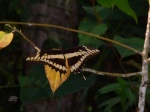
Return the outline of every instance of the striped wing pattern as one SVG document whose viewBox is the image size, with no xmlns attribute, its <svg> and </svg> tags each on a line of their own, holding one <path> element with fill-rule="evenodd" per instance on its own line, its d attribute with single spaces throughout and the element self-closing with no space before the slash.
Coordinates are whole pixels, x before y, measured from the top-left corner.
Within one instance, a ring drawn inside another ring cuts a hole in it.
<svg viewBox="0 0 150 112">
<path fill-rule="evenodd" d="M 45 64 L 46 65 L 47 65 L 53 69 L 55 69 L 55 70 L 60 72 L 62 75 L 62 73 L 66 73 L 67 69 L 65 63 L 65 58 L 68 59 L 68 62 L 71 72 L 81 72 L 79 71 L 83 68 L 85 61 L 86 61 L 91 57 L 99 53 L 100 51 L 97 49 L 92 49 L 85 46 L 79 46 L 75 47 L 62 50 L 58 49 L 53 49 L 49 51 L 45 52 L 45 51 L 40 52 L 40 53 L 33 57 L 29 57 L 25 60 L 27 61 L 31 61 Z"/>
</svg>

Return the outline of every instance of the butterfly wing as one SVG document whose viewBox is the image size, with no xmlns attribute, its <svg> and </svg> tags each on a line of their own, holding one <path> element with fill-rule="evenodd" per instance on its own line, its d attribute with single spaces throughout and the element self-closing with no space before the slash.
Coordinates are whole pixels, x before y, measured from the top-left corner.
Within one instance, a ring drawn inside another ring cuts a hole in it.
<svg viewBox="0 0 150 112">
<path fill-rule="evenodd" d="M 49 51 L 45 52 L 45 51 L 40 52 L 40 54 L 35 55 L 37 56 L 31 57 L 29 57 L 25 60 L 30 61 L 32 61 L 40 63 L 42 63 L 51 67 L 57 71 L 59 71 L 61 73 L 66 73 L 67 69 L 66 70 L 65 59 L 66 57 L 68 60 L 69 66 L 71 70 L 71 72 L 78 72 L 82 69 L 85 62 L 86 61 L 91 57 L 99 53 L 100 51 L 96 49 L 92 49 L 85 46 L 78 46 L 76 47 L 70 48 L 62 50 L 58 49 L 53 49 Z"/>
<path fill-rule="evenodd" d="M 60 71 L 60 73 L 66 73 L 67 68 L 66 70 L 66 68 L 64 56 L 62 53 L 63 52 L 59 49 L 51 49 L 53 50 L 46 51 L 42 51 L 38 54 L 35 56 L 31 57 L 27 57 L 26 61 L 30 61 L 45 64 L 43 65 L 47 65 L 53 69 L 55 69 L 55 71 Z"/>
<path fill-rule="evenodd" d="M 89 48 L 85 46 L 76 46 L 78 47 L 69 48 L 71 49 L 66 49 L 64 50 L 65 54 L 65 56 L 68 60 L 69 65 L 71 70 L 71 72 L 80 72 L 80 71 L 83 67 L 86 61 L 90 58 L 94 56 L 100 52 L 98 49 L 95 49 Z"/>
</svg>

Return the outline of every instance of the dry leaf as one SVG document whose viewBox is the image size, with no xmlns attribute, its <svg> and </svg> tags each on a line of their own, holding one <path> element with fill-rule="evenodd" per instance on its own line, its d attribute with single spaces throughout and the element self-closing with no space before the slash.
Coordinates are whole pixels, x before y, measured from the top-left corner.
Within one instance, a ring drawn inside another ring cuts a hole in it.
<svg viewBox="0 0 150 112">
<path fill-rule="evenodd" d="M 70 71 L 71 72 L 68 64 L 68 60 L 66 58 L 66 66 L 67 70 L 65 74 L 61 74 L 59 71 L 55 71 L 55 69 L 53 69 L 47 65 L 45 65 L 45 69 L 46 75 L 50 85 L 52 92 L 54 93 L 57 89 L 63 82 L 67 80 L 70 75 Z"/>
<path fill-rule="evenodd" d="M 13 38 L 13 33 L 6 33 L 2 31 L 0 31 L 0 49 L 1 49 L 9 45 L 11 42 Z"/>
</svg>

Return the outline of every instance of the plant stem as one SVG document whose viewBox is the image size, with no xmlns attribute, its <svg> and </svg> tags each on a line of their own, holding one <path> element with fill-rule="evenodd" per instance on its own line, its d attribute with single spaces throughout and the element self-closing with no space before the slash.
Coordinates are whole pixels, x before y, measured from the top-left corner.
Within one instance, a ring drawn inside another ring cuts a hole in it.
<svg viewBox="0 0 150 112">
<path fill-rule="evenodd" d="M 102 37 L 98 35 L 86 32 L 73 29 L 64 27 L 63 26 L 59 26 L 50 24 L 45 24 L 35 23 L 31 23 L 17 22 L 2 21 L 0 21 L 0 24 L 15 24 L 22 25 L 35 26 L 50 27 L 61 29 L 69 31 L 83 34 L 97 38 L 103 40 L 116 44 L 125 48 L 141 55 L 142 55 L 142 52 L 137 50 L 138 49 L 135 49 L 131 47 L 118 42 L 104 37 Z"/>
<path fill-rule="evenodd" d="M 8 24 L 5 25 L 7 26 L 13 30 L 14 31 L 18 33 L 26 40 L 37 50 L 37 53 L 41 52 L 40 51 L 40 49 L 33 43 L 31 42 L 33 41 L 31 41 L 19 30 L 14 27 L 12 27 Z"/>
<path fill-rule="evenodd" d="M 124 74 L 116 73 L 103 72 L 94 70 L 94 69 L 87 68 L 83 68 L 83 71 L 85 71 L 93 73 L 99 75 L 105 75 L 110 76 L 121 77 L 125 77 L 136 76 L 141 74 L 141 72 L 129 73 Z"/>
<path fill-rule="evenodd" d="M 148 83 L 148 63 L 149 65 L 148 58 L 148 50 L 150 46 L 149 44 L 150 38 L 150 7 L 149 5 L 148 19 L 147 23 L 147 27 L 145 35 L 145 39 L 142 55 L 142 61 L 143 59 L 142 66 L 142 75 L 141 73 L 142 77 L 141 82 L 139 90 L 139 101 L 138 108 L 138 112 L 144 112 L 145 103 L 145 99 L 146 91 Z"/>
</svg>

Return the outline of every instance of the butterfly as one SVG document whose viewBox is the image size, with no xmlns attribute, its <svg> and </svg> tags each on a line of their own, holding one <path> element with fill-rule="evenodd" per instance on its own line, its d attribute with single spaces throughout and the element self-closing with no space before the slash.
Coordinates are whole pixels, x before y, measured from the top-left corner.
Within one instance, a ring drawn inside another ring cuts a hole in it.
<svg viewBox="0 0 150 112">
<path fill-rule="evenodd" d="M 92 57 L 100 52 L 98 49 L 95 49 L 89 48 L 85 46 L 77 46 L 75 47 L 74 47 L 66 49 L 52 49 L 48 51 L 44 51 L 38 52 L 35 56 L 27 57 L 26 61 L 36 62 L 39 63 L 43 63 L 45 65 L 45 69 L 46 75 L 50 85 L 53 92 L 54 93 L 59 86 L 65 81 L 67 80 L 70 75 L 71 72 L 74 72 L 79 73 L 82 69 L 86 61 L 91 57 Z"/>
<path fill-rule="evenodd" d="M 27 57 L 26 61 L 30 61 L 34 62 L 43 63 L 45 65 L 47 65 L 53 69 L 55 69 L 55 71 L 59 71 L 62 75 L 62 73 L 66 73 L 67 69 L 66 67 L 65 60 L 66 59 L 68 60 L 68 64 L 71 71 L 72 72 L 78 72 L 76 73 L 80 72 L 80 71 L 83 67 L 86 61 L 90 58 L 94 56 L 100 52 L 98 49 L 95 49 L 89 48 L 85 46 L 78 46 L 74 47 L 62 50 L 60 49 L 54 49 L 47 51 L 41 51 L 40 53 L 33 57 Z"/>
</svg>

